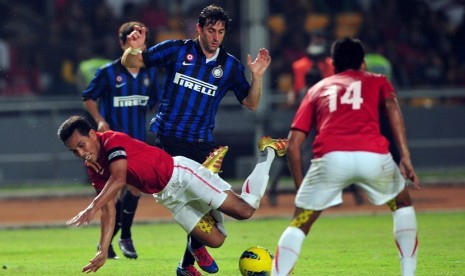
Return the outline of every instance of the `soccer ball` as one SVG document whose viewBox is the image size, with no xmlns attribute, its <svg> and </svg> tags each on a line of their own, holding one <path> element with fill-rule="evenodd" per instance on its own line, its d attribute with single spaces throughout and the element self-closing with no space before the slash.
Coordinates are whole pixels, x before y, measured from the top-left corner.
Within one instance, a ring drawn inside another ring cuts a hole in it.
<svg viewBox="0 0 465 276">
<path fill-rule="evenodd" d="M 266 248 L 259 246 L 253 246 L 244 251 L 240 257 L 239 264 L 239 268 L 243 276 L 267 276 L 271 275 L 273 256 Z"/>
</svg>

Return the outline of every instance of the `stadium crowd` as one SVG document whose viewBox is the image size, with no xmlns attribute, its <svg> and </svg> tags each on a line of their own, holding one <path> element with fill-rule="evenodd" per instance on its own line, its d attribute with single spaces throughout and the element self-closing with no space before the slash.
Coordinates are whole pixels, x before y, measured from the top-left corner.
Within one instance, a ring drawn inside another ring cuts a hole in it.
<svg viewBox="0 0 465 276">
<path fill-rule="evenodd" d="M 270 69 L 272 87 L 277 93 L 288 88 L 291 82 L 292 62 L 304 55 L 309 35 L 316 30 L 325 32 L 330 40 L 347 35 L 362 38 L 369 51 L 381 53 L 393 63 L 393 82 L 399 89 L 459 87 L 465 86 L 465 52 L 461 48 L 465 43 L 464 0 L 416 0 L 412 1 L 342 0 L 325 1 L 279 0 L 269 0 L 269 17 L 266 23 L 270 33 L 270 49 L 273 60 Z M 233 0 L 222 1 L 166 0 L 151 1 L 145 0 L 34 0 L 0 1 L 0 96 L 45 95 L 79 95 L 75 82 L 75 72 L 80 61 L 95 56 L 103 56 L 110 59 L 116 59 L 121 51 L 113 41 L 118 26 L 123 22 L 135 20 L 144 22 L 150 29 L 150 45 L 168 38 L 191 38 L 195 36 L 194 22 L 201 7 L 208 3 L 215 3 L 224 7 L 233 18 L 240 18 L 240 3 Z M 240 56 L 240 21 L 234 20 L 224 46 L 236 56 Z"/>
</svg>

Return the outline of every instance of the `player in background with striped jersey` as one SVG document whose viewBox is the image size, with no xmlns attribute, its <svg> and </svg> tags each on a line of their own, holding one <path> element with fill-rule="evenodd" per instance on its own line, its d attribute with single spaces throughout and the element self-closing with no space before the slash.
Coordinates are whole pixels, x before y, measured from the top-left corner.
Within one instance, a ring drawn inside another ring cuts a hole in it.
<svg viewBox="0 0 465 276">
<path fill-rule="evenodd" d="M 354 183 L 362 188 L 367 194 L 370 201 L 376 205 L 387 204 L 392 211 L 394 223 L 394 234 L 401 261 L 402 276 L 415 275 L 418 245 L 416 216 L 406 186 L 406 179 L 412 181 L 415 188 L 419 189 L 419 181 L 411 162 L 403 120 L 393 87 L 385 76 L 371 73 L 361 70 L 364 58 L 364 47 L 358 39 L 345 38 L 337 41 L 332 46 L 332 57 L 336 74 L 321 81 L 311 88 L 303 100 L 294 118 L 289 135 L 288 160 L 292 175 L 298 191 L 295 201 L 295 213 L 291 223 L 282 234 L 277 247 L 272 269 L 272 275 L 289 275 L 298 259 L 302 245 L 313 224 L 324 210 L 332 206 L 342 203 L 342 190 L 350 184 Z M 400 155 L 398 167 L 389 152 L 389 141 L 380 133 L 379 112 L 386 112 Z M 314 159 L 305 176 L 302 171 L 300 148 L 311 128 L 316 128 L 316 136 L 313 142 Z"/>
<path fill-rule="evenodd" d="M 151 122 L 150 130 L 157 134 L 159 146 L 173 156 L 184 156 L 196 161 L 202 163 L 214 148 L 213 131 L 215 124 L 215 116 L 222 99 L 229 90 L 233 91 L 239 103 L 248 109 L 253 110 L 257 109 L 262 92 L 262 78 L 271 61 L 268 50 L 261 48 L 255 60 L 248 54 L 247 65 L 251 73 L 251 84 L 245 76 L 245 68 L 238 59 L 228 53 L 222 45 L 223 40 L 230 21 L 226 13 L 221 7 L 211 5 L 204 8 L 198 18 L 196 29 L 198 37 L 194 39 L 164 41 L 144 51 L 142 47 L 145 39 L 146 31 L 145 27 L 135 27 L 135 31 L 130 34 L 128 41 L 131 47 L 126 50 L 122 59 L 124 65 L 130 67 L 161 67 L 165 69 L 165 77 L 163 93 L 158 110 Z M 192 237 L 188 237 L 188 244 L 183 258 L 177 269 L 177 275 L 201 275 L 194 266 L 194 258 L 202 269 L 210 273 L 218 272 L 218 267 L 203 245 Z"/>
<path fill-rule="evenodd" d="M 146 134 L 147 130 L 146 113 L 149 108 L 153 108 L 158 100 L 158 96 L 161 91 L 156 68 L 125 67 L 121 63 L 121 57 L 99 69 L 88 86 L 82 93 L 82 99 L 86 109 L 95 121 L 99 132 L 110 130 L 123 132 L 138 140 L 146 142 Z M 131 228 L 141 193 L 134 187 L 127 184 L 118 197 L 116 202 L 117 218 L 113 238 L 121 227 L 121 235 L 118 243 L 121 250 L 126 257 L 133 259 L 138 257 L 132 241 Z M 134 26 L 143 26 L 142 22 L 128 22 L 121 25 L 118 32 L 120 45 L 123 51 L 129 47 L 127 36 L 134 30 Z M 110 244 L 109 258 L 117 258 Z M 146 45 L 146 39 L 142 46 Z"/>
</svg>

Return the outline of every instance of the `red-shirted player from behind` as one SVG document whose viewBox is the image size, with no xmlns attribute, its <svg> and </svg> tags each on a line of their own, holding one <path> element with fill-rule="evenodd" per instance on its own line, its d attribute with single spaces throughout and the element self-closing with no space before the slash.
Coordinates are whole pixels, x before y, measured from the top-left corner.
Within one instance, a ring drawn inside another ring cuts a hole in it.
<svg viewBox="0 0 465 276">
<path fill-rule="evenodd" d="M 298 258 L 302 244 L 311 227 L 323 210 L 342 203 L 342 190 L 353 182 L 363 189 L 372 203 L 376 205 L 387 204 L 393 212 L 395 240 L 399 251 L 403 276 L 415 274 L 417 254 L 417 227 L 416 218 L 409 194 L 405 187 L 406 179 L 411 180 L 415 188 L 419 188 L 419 180 L 413 168 L 410 158 L 402 115 L 392 86 L 384 76 L 363 71 L 361 67 L 364 59 L 364 47 L 358 39 L 345 38 L 334 42 L 332 46 L 332 56 L 336 74 L 321 81 L 309 89 L 296 114 L 288 137 L 289 141 L 287 155 L 291 173 L 298 191 L 295 201 L 296 208 L 292 222 L 283 233 L 279 241 L 273 264 L 272 275 L 288 275 L 292 270 Z M 388 150 L 389 142 L 380 132 L 379 119 L 381 109 L 387 113 L 401 158 L 398 168 Z M 316 128 L 316 136 L 312 145 L 314 156 L 311 166 L 304 177 L 302 170 L 300 148 L 312 128 Z"/>
</svg>

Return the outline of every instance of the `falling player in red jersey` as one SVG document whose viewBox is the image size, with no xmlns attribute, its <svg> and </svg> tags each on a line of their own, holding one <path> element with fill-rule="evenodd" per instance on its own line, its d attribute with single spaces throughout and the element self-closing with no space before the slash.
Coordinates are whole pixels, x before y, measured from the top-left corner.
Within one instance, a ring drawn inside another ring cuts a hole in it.
<svg viewBox="0 0 465 276">
<path fill-rule="evenodd" d="M 83 268 L 83 272 L 96 272 L 106 261 L 115 222 L 115 196 L 126 183 L 133 186 L 144 193 L 153 194 L 156 200 L 171 211 L 175 220 L 188 233 L 194 236 L 204 244 L 211 247 L 220 247 L 225 240 L 226 232 L 223 223 L 223 213 L 240 220 L 250 218 L 258 207 L 267 185 L 269 170 L 276 155 L 283 156 L 286 150 L 287 140 L 262 137 L 258 143 L 259 152 L 256 166 L 244 183 L 241 195 L 235 194 L 228 183 L 218 176 L 221 160 L 227 152 L 227 147 L 222 147 L 217 150 L 202 164 L 182 156 L 173 157 L 161 149 L 144 143 L 121 132 L 109 131 L 101 133 L 96 132 L 85 118 L 80 116 L 71 116 L 59 127 L 58 136 L 68 149 L 84 161 L 93 185 L 98 194 L 88 207 L 67 222 L 68 226 L 78 226 L 87 225 L 93 218 L 97 211 L 101 211 L 101 237 L 99 250 L 90 263 Z"/>
</svg>

